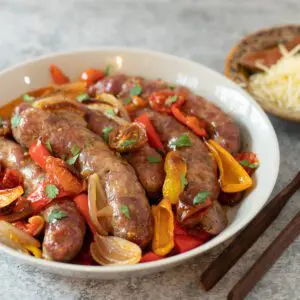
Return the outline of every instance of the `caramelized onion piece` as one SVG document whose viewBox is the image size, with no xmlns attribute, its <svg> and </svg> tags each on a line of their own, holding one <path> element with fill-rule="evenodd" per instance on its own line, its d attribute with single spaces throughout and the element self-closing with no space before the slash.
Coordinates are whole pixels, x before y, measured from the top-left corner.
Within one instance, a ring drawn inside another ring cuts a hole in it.
<svg viewBox="0 0 300 300">
<path fill-rule="evenodd" d="M 131 242 L 121 238 L 112 236 L 108 236 L 104 237 L 96 234 L 94 238 L 95 241 L 91 244 L 90 249 L 91 254 L 94 260 L 101 265 L 120 265 L 135 264 L 139 262 L 141 258 L 142 252 L 141 248 L 137 245 Z"/>
<path fill-rule="evenodd" d="M 147 136 L 145 127 L 142 123 L 134 122 L 120 127 L 112 131 L 109 135 L 109 147 L 121 153 L 127 152 L 131 152 L 135 151 L 143 146 L 147 141 Z"/>
<path fill-rule="evenodd" d="M 10 189 L 0 190 L 0 209 L 1 209 L 9 205 L 18 199 L 24 192 L 23 188 L 22 186 L 18 186 Z"/>
</svg>

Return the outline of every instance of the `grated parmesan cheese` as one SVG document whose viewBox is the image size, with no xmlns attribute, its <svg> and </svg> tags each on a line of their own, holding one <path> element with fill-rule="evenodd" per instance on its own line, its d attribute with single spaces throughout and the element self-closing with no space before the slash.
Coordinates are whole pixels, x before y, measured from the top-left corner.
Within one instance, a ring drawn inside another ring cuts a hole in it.
<svg viewBox="0 0 300 300">
<path fill-rule="evenodd" d="M 265 72 L 252 74 L 249 79 L 249 87 L 254 96 L 265 102 L 271 102 L 279 107 L 290 109 L 294 111 L 300 111 L 300 54 L 296 54 L 300 51 L 300 44 L 299 44 L 289 52 L 287 50 L 283 45 L 279 45 L 279 49 L 282 55 L 282 56 L 277 62 L 269 68 L 259 62 L 256 65 Z"/>
</svg>

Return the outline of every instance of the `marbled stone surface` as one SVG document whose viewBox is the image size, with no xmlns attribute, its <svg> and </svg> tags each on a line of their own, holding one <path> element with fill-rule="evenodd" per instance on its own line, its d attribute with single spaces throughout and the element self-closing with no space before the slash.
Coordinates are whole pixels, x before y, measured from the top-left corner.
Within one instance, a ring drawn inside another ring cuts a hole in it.
<svg viewBox="0 0 300 300">
<path fill-rule="evenodd" d="M 65 1 L 57 0 L 46 1 L 40 0 L 0 0 L 0 70 L 33 57 L 57 51 L 111 45 L 142 47 L 170 53 L 195 60 L 221 72 L 226 54 L 234 43 L 245 34 L 266 26 L 299 22 L 300 0 L 253 0 L 249 1 L 235 0 L 113 0 L 109 1 L 101 0 L 69 0 Z M 217 249 L 212 253 L 195 259 L 189 263 L 167 272 L 140 278 L 112 282 L 90 281 L 59 277 L 55 275 L 39 273 L 35 268 L 17 264 L 13 259 L 0 254 L 0 299 L 21 299 L 25 300 L 50 299 L 225 299 L 228 292 L 300 208 L 300 193 L 298 192 L 291 200 L 280 216 L 252 248 L 215 288 L 210 292 L 205 294 L 198 287 L 199 276 L 204 268 L 221 249 Z M 249 295 L 247 299 L 300 299 L 300 239 L 298 238 Z M 281 153 L 280 174 L 273 194 L 279 191 L 295 174 L 300 168 L 300 125 L 286 122 L 270 117 L 278 136 Z"/>
</svg>

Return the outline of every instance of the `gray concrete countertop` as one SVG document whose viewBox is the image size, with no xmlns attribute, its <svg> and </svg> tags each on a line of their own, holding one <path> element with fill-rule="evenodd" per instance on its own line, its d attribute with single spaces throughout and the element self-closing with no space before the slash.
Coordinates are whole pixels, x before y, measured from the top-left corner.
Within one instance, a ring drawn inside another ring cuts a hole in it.
<svg viewBox="0 0 300 300">
<path fill-rule="evenodd" d="M 300 1 L 296 0 L 275 1 L 271 0 L 253 0 L 249 1 L 233 0 L 113 0 L 109 1 L 99 0 L 71 0 L 67 1 L 55 0 L 48 1 L 38 0 L 0 0 L 0 69 L 40 55 L 58 51 L 100 46 L 117 45 L 140 47 L 163 51 L 200 62 L 222 73 L 225 56 L 231 46 L 245 34 L 266 26 L 299 22 Z M 212 299 L 225 299 L 228 292 L 300 208 L 300 193 L 298 192 L 291 200 L 280 216 L 252 248 L 210 293 L 203 293 L 198 287 L 199 276 L 204 268 L 222 249 L 216 249 L 211 253 L 193 260 L 189 263 L 166 272 L 141 278 L 111 282 L 65 278 L 50 274 L 39 273 L 35 268 L 17 264 L 12 258 L 0 254 L 0 299 L 21 299 L 25 300 L 46 299 Z M 300 299 L 300 240 L 299 237 L 249 295 L 247 299 Z M 273 195 L 280 190 L 296 173 L 300 168 L 300 125 L 286 122 L 270 117 L 278 136 L 281 153 L 280 173 Z"/>
</svg>

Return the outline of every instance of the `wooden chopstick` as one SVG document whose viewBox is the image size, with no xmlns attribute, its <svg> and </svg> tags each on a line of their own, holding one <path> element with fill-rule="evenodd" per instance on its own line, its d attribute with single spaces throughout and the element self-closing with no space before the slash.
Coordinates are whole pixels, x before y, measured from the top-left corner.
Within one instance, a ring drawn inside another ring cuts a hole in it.
<svg viewBox="0 0 300 300">
<path fill-rule="evenodd" d="M 300 211 L 292 220 L 277 237 L 267 249 L 263 253 L 251 268 L 245 275 L 234 287 L 230 292 L 227 299 L 230 300 L 239 300 L 244 299 L 256 284 L 263 276 L 276 261 L 281 255 L 288 246 L 299 236 L 300 232 Z"/>
<path fill-rule="evenodd" d="M 210 290 L 231 268 L 238 260 L 254 243 L 276 218 L 290 198 L 300 187 L 300 172 L 298 172 L 294 179 L 273 198 L 258 214 L 241 232 L 231 244 L 217 257 L 203 273 L 201 276 L 200 281 L 205 290 Z"/>
</svg>

